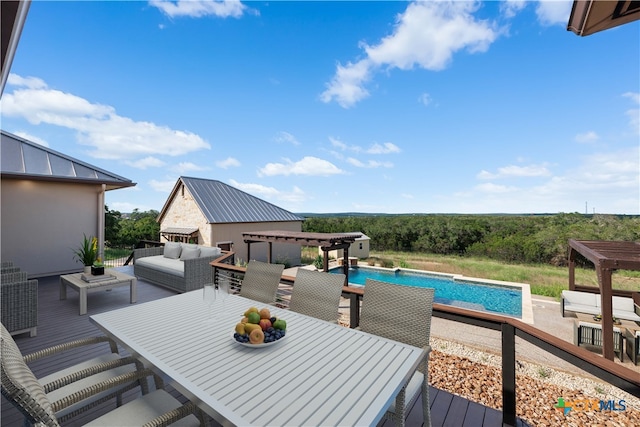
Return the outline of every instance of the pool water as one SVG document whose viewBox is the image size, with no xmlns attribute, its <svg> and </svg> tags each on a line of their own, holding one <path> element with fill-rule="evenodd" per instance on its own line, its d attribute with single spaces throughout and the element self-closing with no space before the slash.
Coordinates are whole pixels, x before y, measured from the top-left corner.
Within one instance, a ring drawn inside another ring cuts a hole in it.
<svg viewBox="0 0 640 427">
<path fill-rule="evenodd" d="M 450 276 L 441 276 L 399 269 L 395 270 L 363 267 L 358 266 L 349 269 L 349 283 L 353 285 L 365 285 L 367 278 L 401 285 L 434 288 L 435 292 L 434 302 L 470 309 L 511 316 L 522 317 L 522 302 L 523 298 L 521 288 L 514 286 L 506 286 L 467 280 L 457 280 Z M 331 273 L 342 273 L 342 268 L 331 269 Z"/>
</svg>

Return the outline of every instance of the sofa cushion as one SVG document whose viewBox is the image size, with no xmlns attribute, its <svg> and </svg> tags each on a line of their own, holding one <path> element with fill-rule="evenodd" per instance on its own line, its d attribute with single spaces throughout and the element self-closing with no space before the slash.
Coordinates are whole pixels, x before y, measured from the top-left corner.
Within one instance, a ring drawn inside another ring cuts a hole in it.
<svg viewBox="0 0 640 427">
<path fill-rule="evenodd" d="M 180 258 L 182 260 L 198 258 L 200 257 L 200 249 L 196 247 L 182 247 Z"/>
<path fill-rule="evenodd" d="M 612 301 L 613 310 L 626 311 L 633 313 L 634 311 L 634 303 L 632 298 L 624 297 L 613 296 Z"/>
<path fill-rule="evenodd" d="M 221 255 L 221 249 L 217 247 L 200 246 L 200 257 L 204 257 L 217 256 Z"/>
<path fill-rule="evenodd" d="M 600 295 L 592 293 L 576 291 L 562 290 L 562 296 L 565 301 L 565 306 L 570 305 L 591 306 L 595 307 L 599 307 Z"/>
<path fill-rule="evenodd" d="M 179 243 L 169 242 L 164 245 L 163 257 L 171 259 L 177 259 L 179 258 L 181 253 L 182 247 Z"/>
<path fill-rule="evenodd" d="M 145 257 L 136 260 L 136 264 L 139 266 L 145 267 L 173 275 L 184 277 L 184 263 L 182 260 L 178 259 L 167 258 L 161 255 Z"/>
</svg>

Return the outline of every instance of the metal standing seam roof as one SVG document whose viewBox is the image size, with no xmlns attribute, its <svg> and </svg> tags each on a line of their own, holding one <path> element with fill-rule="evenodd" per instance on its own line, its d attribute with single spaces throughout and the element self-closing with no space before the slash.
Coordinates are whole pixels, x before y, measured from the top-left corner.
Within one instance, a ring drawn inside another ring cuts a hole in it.
<svg viewBox="0 0 640 427">
<path fill-rule="evenodd" d="M 198 178 L 180 177 L 181 180 L 192 195 L 209 223 L 228 223 L 261 222 L 303 221 L 303 218 L 288 211 L 219 181 Z"/>
<path fill-rule="evenodd" d="M 1 146 L 0 151 L 1 156 L 0 169 L 3 178 L 19 178 L 56 181 L 65 181 L 87 183 L 106 184 L 108 189 L 114 189 L 136 185 L 130 180 L 55 151 L 49 148 L 24 139 L 5 131 L 0 131 Z"/>
</svg>

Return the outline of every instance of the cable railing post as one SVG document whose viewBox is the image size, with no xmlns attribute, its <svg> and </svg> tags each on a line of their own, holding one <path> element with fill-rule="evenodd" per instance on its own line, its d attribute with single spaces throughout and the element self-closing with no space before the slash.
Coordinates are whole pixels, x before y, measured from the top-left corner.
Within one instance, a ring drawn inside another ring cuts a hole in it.
<svg viewBox="0 0 640 427">
<path fill-rule="evenodd" d="M 516 426 L 516 391 L 515 350 L 515 327 L 508 323 L 502 323 L 501 327 L 502 341 L 502 395 L 503 417 L 503 425 L 508 426 Z"/>
</svg>

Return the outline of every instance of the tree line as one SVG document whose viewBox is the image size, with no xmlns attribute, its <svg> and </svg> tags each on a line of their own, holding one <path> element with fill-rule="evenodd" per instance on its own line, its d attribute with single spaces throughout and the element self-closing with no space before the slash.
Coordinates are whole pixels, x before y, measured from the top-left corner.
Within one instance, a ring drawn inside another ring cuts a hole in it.
<svg viewBox="0 0 640 427">
<path fill-rule="evenodd" d="M 370 238 L 370 249 L 377 251 L 397 251 L 484 257 L 510 263 L 539 263 L 563 266 L 567 264 L 568 240 L 601 240 L 640 241 L 640 216 L 606 215 L 585 215 L 577 213 L 562 213 L 551 215 L 397 215 L 327 216 L 307 217 L 303 224 L 303 231 L 336 233 L 361 232 Z"/>
<path fill-rule="evenodd" d="M 105 204 L 105 246 L 112 248 L 131 248 L 141 240 L 151 240 L 155 241 L 159 240 L 160 226 L 156 220 L 160 212 L 153 210 L 140 212 L 137 208 L 130 214 L 123 214 L 119 211 L 111 210 Z"/>
</svg>

